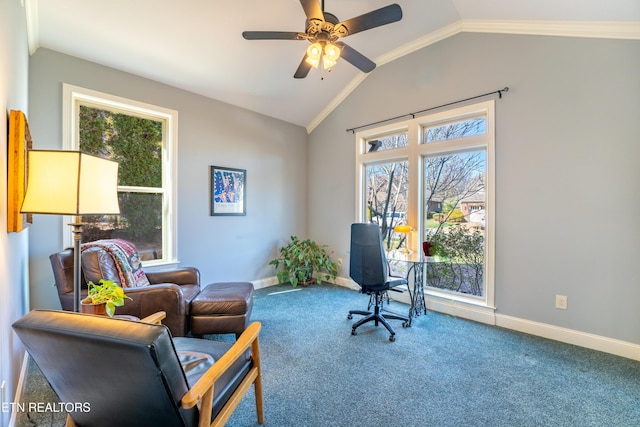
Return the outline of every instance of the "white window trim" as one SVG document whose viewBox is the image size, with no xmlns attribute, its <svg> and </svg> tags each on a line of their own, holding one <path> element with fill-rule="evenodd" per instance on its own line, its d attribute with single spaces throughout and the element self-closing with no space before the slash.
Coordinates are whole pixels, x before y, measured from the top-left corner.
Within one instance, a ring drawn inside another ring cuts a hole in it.
<svg viewBox="0 0 640 427">
<path fill-rule="evenodd" d="M 148 267 L 171 264 L 178 264 L 177 251 L 177 149 L 178 142 L 178 112 L 173 110 L 68 84 L 63 83 L 63 121 L 62 125 L 63 149 L 68 150 L 79 150 L 79 144 L 78 127 L 76 122 L 78 105 L 94 104 L 96 108 L 104 108 L 145 117 L 161 121 L 167 125 L 163 132 L 163 187 L 165 191 L 165 195 L 169 201 L 165 214 L 167 227 L 163 227 L 163 261 L 144 261 L 143 266 Z M 63 247 L 68 247 L 73 245 L 71 233 L 63 233 Z M 74 221 L 74 217 L 66 216 L 62 219 L 65 225 Z"/>
<path fill-rule="evenodd" d="M 452 307 L 451 310 L 437 310 L 464 316 L 464 311 L 476 313 L 480 310 L 482 319 L 485 323 L 494 323 L 495 297 L 495 101 L 491 100 L 431 114 L 420 117 L 366 130 L 356 133 L 356 208 L 355 217 L 358 222 L 367 221 L 364 203 L 366 181 L 365 176 L 366 167 L 371 164 L 408 160 L 409 164 L 407 224 L 416 225 L 418 230 L 423 230 L 422 218 L 418 211 L 422 201 L 422 160 L 425 155 L 439 151 L 442 153 L 466 150 L 476 147 L 486 149 L 486 216 L 485 285 L 485 292 L 482 298 L 466 296 L 449 292 L 425 288 L 425 293 L 433 298 L 432 303 L 437 307 Z M 446 123 L 483 114 L 486 118 L 486 133 L 480 136 L 473 136 L 440 142 L 421 144 L 421 128 L 440 123 Z M 386 134 L 405 131 L 409 132 L 409 144 L 405 147 L 367 153 L 367 140 Z M 411 251 L 420 251 L 418 239 L 410 239 Z M 483 308 L 489 309 L 490 313 L 482 312 Z"/>
</svg>

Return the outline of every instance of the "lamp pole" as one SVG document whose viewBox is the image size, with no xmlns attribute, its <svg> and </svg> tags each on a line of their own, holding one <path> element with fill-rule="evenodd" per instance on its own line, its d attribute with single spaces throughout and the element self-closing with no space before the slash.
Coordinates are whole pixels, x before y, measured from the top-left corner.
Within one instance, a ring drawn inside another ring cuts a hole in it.
<svg viewBox="0 0 640 427">
<path fill-rule="evenodd" d="M 74 288 L 74 312 L 80 312 L 81 278 L 81 252 L 82 228 L 86 223 L 81 222 L 81 216 L 77 215 L 75 217 L 75 222 L 67 224 L 73 227 L 72 231 L 74 243 L 74 268 L 73 272 Z"/>
</svg>

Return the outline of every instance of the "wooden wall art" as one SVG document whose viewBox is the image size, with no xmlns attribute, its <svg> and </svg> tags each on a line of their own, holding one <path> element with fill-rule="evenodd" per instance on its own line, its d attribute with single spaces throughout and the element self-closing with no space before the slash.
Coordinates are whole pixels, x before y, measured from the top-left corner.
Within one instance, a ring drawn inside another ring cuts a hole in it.
<svg viewBox="0 0 640 427">
<path fill-rule="evenodd" d="M 7 224 L 8 232 L 20 232 L 30 224 L 32 220 L 32 215 L 21 214 L 20 211 L 26 190 L 27 181 L 27 153 L 32 147 L 32 142 L 26 117 L 23 111 L 11 110 L 9 120 L 8 151 L 7 161 L 8 163 L 8 171 L 7 206 L 8 210 L 7 219 Z"/>
</svg>

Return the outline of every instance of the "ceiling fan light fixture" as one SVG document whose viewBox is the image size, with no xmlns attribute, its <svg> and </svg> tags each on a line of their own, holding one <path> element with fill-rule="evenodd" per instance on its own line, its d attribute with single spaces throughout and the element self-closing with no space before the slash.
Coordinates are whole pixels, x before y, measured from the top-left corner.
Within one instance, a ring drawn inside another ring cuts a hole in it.
<svg viewBox="0 0 640 427">
<path fill-rule="evenodd" d="M 320 59 L 322 55 L 322 47 L 320 43 L 317 42 L 310 45 L 307 49 L 307 55 L 306 62 L 313 66 L 315 68 L 317 68 L 320 62 Z"/>
<path fill-rule="evenodd" d="M 331 43 L 327 43 L 324 48 L 323 60 L 323 64 L 324 68 L 328 70 L 336 64 L 338 59 L 340 56 L 341 51 L 339 47 Z"/>
<path fill-rule="evenodd" d="M 305 78 L 308 74 L 312 67 L 319 68 L 321 59 L 325 70 L 330 71 L 340 57 L 351 64 L 364 73 L 368 73 L 377 67 L 375 63 L 348 45 L 338 40 L 347 36 L 396 22 L 402 19 L 403 14 L 401 6 L 394 3 L 341 22 L 335 15 L 324 10 L 324 0 L 299 0 L 306 16 L 304 32 L 278 31 L 243 31 L 242 36 L 248 40 L 305 40 L 311 43 L 293 77 L 297 79 Z"/>
</svg>

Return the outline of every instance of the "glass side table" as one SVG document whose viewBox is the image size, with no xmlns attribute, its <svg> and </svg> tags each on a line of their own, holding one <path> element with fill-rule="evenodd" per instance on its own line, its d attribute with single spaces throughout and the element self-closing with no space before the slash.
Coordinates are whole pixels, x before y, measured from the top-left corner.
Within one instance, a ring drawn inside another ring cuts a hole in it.
<svg viewBox="0 0 640 427">
<path fill-rule="evenodd" d="M 427 314 L 426 301 L 425 299 L 424 288 L 426 281 L 426 271 L 429 265 L 432 261 L 430 257 L 423 256 L 419 253 L 415 253 L 411 252 L 407 253 L 400 250 L 387 252 L 387 260 L 389 261 L 406 263 L 408 267 L 406 273 L 406 278 L 408 283 L 407 287 L 410 299 L 409 320 L 408 325 L 410 326 L 413 318 L 423 314 Z M 411 284 L 411 277 L 413 280 L 413 287 Z"/>
</svg>

